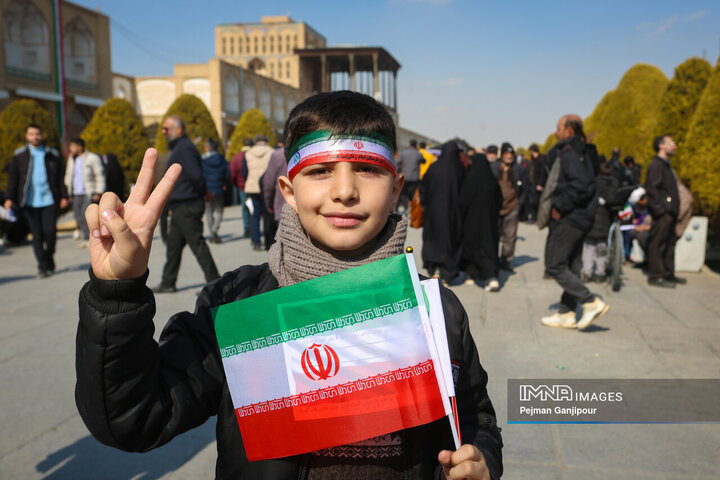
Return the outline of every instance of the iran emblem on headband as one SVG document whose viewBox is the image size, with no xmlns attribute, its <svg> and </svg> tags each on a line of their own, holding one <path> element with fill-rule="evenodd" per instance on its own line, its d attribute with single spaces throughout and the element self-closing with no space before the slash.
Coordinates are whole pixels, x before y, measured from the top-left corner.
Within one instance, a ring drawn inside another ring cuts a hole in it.
<svg viewBox="0 0 720 480">
<path fill-rule="evenodd" d="M 358 140 L 353 143 L 354 147 L 359 150 L 362 150 L 364 146 L 363 142 Z"/>
<path fill-rule="evenodd" d="M 301 364 L 305 375 L 314 381 L 325 380 L 337 374 L 339 369 L 339 359 L 337 354 L 330 346 L 326 345 L 312 344 L 310 347 L 304 350 L 301 356 Z"/>
</svg>

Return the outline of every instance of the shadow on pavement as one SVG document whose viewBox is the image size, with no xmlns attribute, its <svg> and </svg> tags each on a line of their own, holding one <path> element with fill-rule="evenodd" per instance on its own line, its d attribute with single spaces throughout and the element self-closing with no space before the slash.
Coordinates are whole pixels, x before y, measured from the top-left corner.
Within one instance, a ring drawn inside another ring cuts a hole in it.
<svg viewBox="0 0 720 480">
<path fill-rule="evenodd" d="M 36 275 L 24 275 L 22 276 L 21 276 L 0 277 L 0 285 L 4 284 L 5 283 L 10 283 L 15 281 L 19 281 L 32 279 L 36 278 Z"/>
<path fill-rule="evenodd" d="M 513 258 L 513 262 L 512 260 L 513 267 L 518 267 L 528 263 L 537 262 L 540 258 L 526 255 L 521 255 Z"/>
<path fill-rule="evenodd" d="M 169 444 L 147 453 L 128 453 L 101 444 L 91 436 L 87 436 L 70 445 L 64 447 L 51 454 L 34 467 L 39 473 L 48 475 L 42 478 L 49 480 L 88 479 L 123 480 L 138 478 L 145 480 L 157 479 L 179 468 L 214 440 L 214 422 L 207 422 L 202 426 L 176 438 Z M 215 472 L 207 472 L 207 476 L 212 476 Z"/>
</svg>

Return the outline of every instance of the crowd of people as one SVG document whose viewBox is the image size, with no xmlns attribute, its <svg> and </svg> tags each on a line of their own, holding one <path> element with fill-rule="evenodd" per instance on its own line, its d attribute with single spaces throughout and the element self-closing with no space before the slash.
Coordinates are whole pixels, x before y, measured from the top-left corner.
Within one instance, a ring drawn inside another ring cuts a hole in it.
<svg viewBox="0 0 720 480">
<path fill-rule="evenodd" d="M 649 286 L 670 288 L 686 282 L 674 272 L 674 245 L 690 218 L 692 197 L 672 172 L 670 162 L 676 147 L 671 137 L 663 134 L 654 140 L 655 157 L 648 167 L 646 185 L 640 185 L 642 169 L 629 155 L 620 163 L 620 149 L 615 147 L 609 159 L 598 153 L 594 145 L 586 141 L 579 115 L 566 115 L 559 120 L 556 132 L 557 142 L 545 156 L 534 143 L 528 150 L 529 156 L 519 155 L 509 142 L 482 148 L 461 148 L 456 140 L 441 145 L 436 159 L 426 160 L 425 150 L 412 141 L 398 156 L 398 165 L 410 179 L 400 198 L 397 210 L 412 214 L 407 202 L 418 192 L 423 214 L 423 265 L 429 275 L 441 279 L 445 285 L 476 284 L 493 293 L 500 289 L 499 272 L 503 270 L 512 275 L 518 224 L 522 221 L 549 228 L 545 251 L 545 278 L 556 280 L 563 290 L 559 310 L 541 320 L 545 326 L 584 329 L 609 310 L 609 305 L 587 287 L 590 282 L 606 283 L 608 272 L 608 236 L 611 226 L 616 220 L 624 224 L 625 258 L 647 268 Z M 578 305 L 582 308 L 580 316 L 575 315 Z M 418 175 L 421 166 L 427 167 Z"/>
</svg>

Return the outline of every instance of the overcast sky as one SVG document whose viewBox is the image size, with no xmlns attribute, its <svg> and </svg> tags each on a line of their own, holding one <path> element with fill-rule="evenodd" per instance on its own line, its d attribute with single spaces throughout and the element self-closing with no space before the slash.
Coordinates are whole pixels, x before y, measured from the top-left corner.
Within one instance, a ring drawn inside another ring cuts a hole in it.
<svg viewBox="0 0 720 480">
<path fill-rule="evenodd" d="M 383 0 L 345 1 L 288 1 L 174 0 L 73 0 L 74 2 L 103 12 L 111 19 L 112 67 L 115 72 L 140 76 L 172 74 L 173 64 L 207 62 L 214 54 L 214 25 L 221 23 L 258 22 L 263 15 L 290 15 L 295 21 L 303 21 L 325 36 L 329 46 L 348 45 L 382 46 L 403 65 L 398 75 L 398 100 L 401 126 L 441 140 L 459 136 L 478 146 L 509 141 L 518 147 L 544 141 L 560 115 L 574 111 L 585 118 L 605 92 L 614 88 L 626 70 L 638 62 L 656 65 L 670 78 L 676 66 L 690 56 L 705 56 L 714 66 L 720 53 L 720 2 L 707 0 L 665 1 L 606 0 L 601 2 L 559 1 Z"/>
</svg>

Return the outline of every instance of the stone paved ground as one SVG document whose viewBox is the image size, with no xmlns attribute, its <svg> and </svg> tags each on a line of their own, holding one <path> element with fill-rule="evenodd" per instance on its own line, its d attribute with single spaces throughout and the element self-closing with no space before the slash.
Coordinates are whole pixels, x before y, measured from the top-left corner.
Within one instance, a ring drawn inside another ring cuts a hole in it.
<svg viewBox="0 0 720 480">
<path fill-rule="evenodd" d="M 670 291 L 648 288 L 640 270 L 626 269 L 624 288 L 616 294 L 603 285 L 593 288 L 611 304 L 611 311 L 587 332 L 553 330 L 540 325 L 539 320 L 559 298 L 560 291 L 554 282 L 541 279 L 544 234 L 532 226 L 520 225 L 516 274 L 506 278 L 501 292 L 491 294 L 471 285 L 454 288 L 469 313 L 472 331 L 490 379 L 489 390 L 497 410 L 505 441 L 505 479 L 720 479 L 720 425 L 507 425 L 507 378 L 720 378 L 720 277 L 708 271 L 687 275 L 689 285 Z M 87 250 L 77 249 L 69 234 L 61 234 L 56 260 L 59 270 L 51 279 L 36 279 L 31 247 L 11 248 L 0 256 L 0 412 L 0 479 L 185 479 L 212 478 L 215 460 L 214 419 L 155 451 L 145 454 L 128 454 L 100 445 L 89 435 L 77 413 L 74 402 L 74 341 L 77 322 L 77 292 L 87 278 Z M 249 240 L 240 238 L 242 223 L 238 207 L 230 207 L 221 231 L 224 244 L 209 245 L 221 272 L 241 264 L 264 262 L 266 253 L 251 251 Z M 172 313 L 182 309 L 192 310 L 202 274 L 192 254 L 186 249 L 176 294 L 158 296 L 157 331 Z M 165 250 L 158 240 L 150 258 L 150 285 L 158 284 Z M 420 230 L 411 230 L 408 243 L 414 246 L 418 259 L 421 246 Z"/>
</svg>

